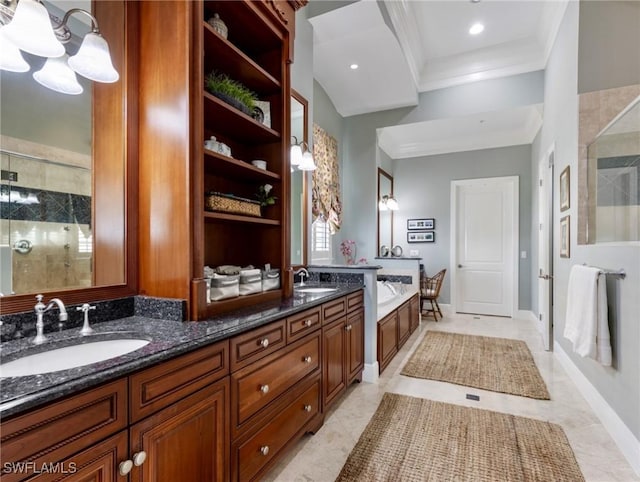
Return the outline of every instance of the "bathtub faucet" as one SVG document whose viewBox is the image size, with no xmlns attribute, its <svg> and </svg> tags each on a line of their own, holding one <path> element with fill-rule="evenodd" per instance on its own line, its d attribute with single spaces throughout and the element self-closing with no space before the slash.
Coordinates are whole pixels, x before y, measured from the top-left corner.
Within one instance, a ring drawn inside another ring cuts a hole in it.
<svg viewBox="0 0 640 482">
<path fill-rule="evenodd" d="M 300 277 L 300 285 L 298 286 L 303 286 L 305 285 L 304 280 L 306 276 L 307 280 L 309 278 L 309 274 L 306 268 L 301 268 L 295 272 L 294 271 L 294 275 L 299 275 Z"/>
</svg>

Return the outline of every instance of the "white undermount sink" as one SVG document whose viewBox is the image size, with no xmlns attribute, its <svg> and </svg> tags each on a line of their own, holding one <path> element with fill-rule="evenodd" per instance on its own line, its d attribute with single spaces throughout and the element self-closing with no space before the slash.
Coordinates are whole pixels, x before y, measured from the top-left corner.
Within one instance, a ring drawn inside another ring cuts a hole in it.
<svg viewBox="0 0 640 482">
<path fill-rule="evenodd" d="M 88 365 L 124 355 L 139 349 L 150 343 L 147 339 L 128 338 L 122 339 L 97 340 L 86 343 L 65 346 L 22 356 L 16 359 L 0 364 L 0 378 L 35 375 L 54 372 Z"/>
<path fill-rule="evenodd" d="M 294 290 L 300 293 L 324 293 L 333 292 L 337 290 L 337 288 L 319 287 L 299 287 L 301 288 L 297 288 Z"/>
</svg>

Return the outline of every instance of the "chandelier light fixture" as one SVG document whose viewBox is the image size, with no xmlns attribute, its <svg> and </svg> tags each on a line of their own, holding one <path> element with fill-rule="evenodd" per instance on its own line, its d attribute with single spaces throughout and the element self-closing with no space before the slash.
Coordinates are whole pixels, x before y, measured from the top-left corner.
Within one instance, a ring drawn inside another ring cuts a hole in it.
<svg viewBox="0 0 640 482">
<path fill-rule="evenodd" d="M 33 73 L 34 79 L 43 86 L 62 93 L 74 95 L 81 93 L 82 89 L 76 78 L 76 73 L 92 81 L 104 83 L 112 83 L 119 80 L 119 75 L 113 66 L 107 42 L 100 33 L 96 18 L 86 10 L 74 8 L 65 13 L 62 20 L 50 14 L 43 3 L 36 0 L 5 0 L 0 6 L 0 69 L 15 72 L 27 72 L 30 68 L 20 51 L 48 59 L 42 69 Z M 91 32 L 86 34 L 76 54 L 68 57 L 64 44 L 70 41 L 72 36 L 67 23 L 73 14 L 81 14 L 89 17 L 91 21 Z"/>
</svg>

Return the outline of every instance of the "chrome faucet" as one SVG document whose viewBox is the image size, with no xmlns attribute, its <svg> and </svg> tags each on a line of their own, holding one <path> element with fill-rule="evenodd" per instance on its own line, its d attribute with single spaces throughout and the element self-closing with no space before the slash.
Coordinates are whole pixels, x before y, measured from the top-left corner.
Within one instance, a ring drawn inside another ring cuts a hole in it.
<svg viewBox="0 0 640 482">
<path fill-rule="evenodd" d="M 309 276 L 309 274 L 306 268 L 300 268 L 298 271 L 294 272 L 294 275 L 300 275 L 300 279 L 301 279 L 299 286 L 303 286 L 305 285 L 304 280 L 305 276 L 308 280 Z"/>
<path fill-rule="evenodd" d="M 82 328 L 79 333 L 84 336 L 91 334 L 95 331 L 90 327 L 89 318 L 89 310 L 95 310 L 97 306 L 92 306 L 85 302 L 81 307 L 76 307 L 76 311 L 82 311 L 84 314 L 84 323 Z"/>
<path fill-rule="evenodd" d="M 63 302 L 58 298 L 54 298 L 49 301 L 47 305 L 42 302 L 43 298 L 42 294 L 36 295 L 37 302 L 34 308 L 36 315 L 36 327 L 37 333 L 35 337 L 32 341 L 35 344 L 43 344 L 48 338 L 43 334 L 44 328 L 43 315 L 55 305 L 57 305 L 59 312 L 58 317 L 60 321 L 67 321 L 67 313 Z"/>
</svg>

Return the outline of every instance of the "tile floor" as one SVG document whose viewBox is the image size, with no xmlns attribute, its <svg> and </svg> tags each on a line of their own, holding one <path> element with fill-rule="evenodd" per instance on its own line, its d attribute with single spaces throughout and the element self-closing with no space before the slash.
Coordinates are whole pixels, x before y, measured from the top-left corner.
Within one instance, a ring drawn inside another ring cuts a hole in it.
<svg viewBox="0 0 640 482">
<path fill-rule="evenodd" d="M 270 481 L 293 482 L 302 481 L 327 482 L 335 480 L 348 456 L 375 411 L 384 392 L 391 392 L 529 417 L 560 424 L 566 433 L 587 482 L 640 481 L 605 429 L 552 353 L 543 350 L 540 336 L 533 321 L 482 316 L 478 319 L 472 315 L 447 315 L 440 322 L 427 321 L 414 333 L 384 372 L 376 384 L 363 383 L 352 385 L 344 396 L 327 414 L 323 427 L 314 435 L 306 435 L 279 464 L 274 467 L 264 479 Z M 408 357 L 418 345 L 427 329 L 525 340 L 528 345 L 551 394 L 551 401 L 543 401 L 454 385 L 448 383 L 404 377 L 398 374 Z M 479 395 L 480 401 L 472 401 L 465 398 L 467 392 Z"/>
</svg>

